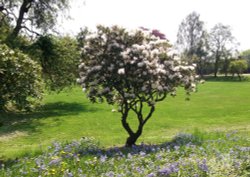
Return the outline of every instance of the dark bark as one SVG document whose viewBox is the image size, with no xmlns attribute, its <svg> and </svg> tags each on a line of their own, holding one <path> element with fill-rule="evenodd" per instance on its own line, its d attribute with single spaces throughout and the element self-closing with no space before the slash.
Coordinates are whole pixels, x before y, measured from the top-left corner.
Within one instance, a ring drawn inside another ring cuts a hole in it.
<svg viewBox="0 0 250 177">
<path fill-rule="evenodd" d="M 202 79 L 203 77 L 203 65 L 201 57 L 200 57 L 198 62 L 197 63 L 197 73 Z"/>
<path fill-rule="evenodd" d="M 225 77 L 229 76 L 228 75 L 229 66 L 230 62 L 229 59 L 226 58 L 224 62 L 224 69 Z"/>
<path fill-rule="evenodd" d="M 13 30 L 14 31 L 10 34 L 10 38 L 12 39 L 16 39 L 16 38 L 18 35 L 20 31 L 23 27 L 22 25 L 23 23 L 25 12 L 26 14 L 29 10 L 31 6 L 31 4 L 33 0 L 23 0 L 23 2 L 20 8 L 19 13 L 15 27 Z"/>
<path fill-rule="evenodd" d="M 140 136 L 142 134 L 143 126 L 138 126 L 141 128 L 138 128 L 137 132 L 132 134 L 127 138 L 125 146 L 128 147 L 132 147 L 134 144 L 135 146 L 135 144 L 137 140 Z"/>
<path fill-rule="evenodd" d="M 215 58 L 214 72 L 214 77 L 217 77 L 218 67 L 219 69 L 219 64 L 220 56 L 218 55 L 218 51 Z"/>
<path fill-rule="evenodd" d="M 123 108 L 122 115 L 122 124 L 124 128 L 127 132 L 129 136 L 126 141 L 125 147 L 131 147 L 135 144 L 137 140 L 141 135 L 143 131 L 143 128 L 146 123 L 152 115 L 155 109 L 154 105 L 149 106 L 151 107 L 150 111 L 147 116 L 143 119 L 142 109 L 143 105 L 141 101 L 140 104 L 140 108 L 138 109 L 129 106 L 128 103 L 125 103 Z M 136 113 L 137 117 L 139 123 L 138 128 L 136 132 L 133 132 L 133 131 L 129 125 L 127 121 L 128 113 L 130 109 L 134 111 Z"/>
<path fill-rule="evenodd" d="M 241 82 L 242 79 L 240 73 L 237 73 L 238 77 Z"/>
</svg>

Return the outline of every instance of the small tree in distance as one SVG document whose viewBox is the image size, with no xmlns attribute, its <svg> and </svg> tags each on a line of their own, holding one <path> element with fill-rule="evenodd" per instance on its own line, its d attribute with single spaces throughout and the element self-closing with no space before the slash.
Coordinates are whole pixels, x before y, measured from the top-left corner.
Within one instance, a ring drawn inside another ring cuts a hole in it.
<svg viewBox="0 0 250 177">
<path fill-rule="evenodd" d="M 187 66 L 183 64 L 178 60 L 172 58 L 167 55 L 170 45 L 166 39 L 161 39 L 149 31 L 138 30 L 134 31 L 128 31 L 123 28 L 115 26 L 111 27 L 98 26 L 96 32 L 87 36 L 84 48 L 84 58 L 79 66 L 80 74 L 78 81 L 87 93 L 87 97 L 93 102 L 103 102 L 104 100 L 109 104 L 114 104 L 118 105 L 122 124 L 129 136 L 125 145 L 129 147 L 135 144 L 142 133 L 144 126 L 155 110 L 156 103 L 164 100 L 169 95 L 175 95 L 177 86 L 183 86 L 188 93 L 195 90 L 196 86 L 195 71 L 195 66 Z M 134 112 L 138 120 L 138 127 L 133 131 L 127 120 L 130 111 Z M 145 107 L 149 107 L 149 111 L 145 113 Z"/>
<path fill-rule="evenodd" d="M 247 61 L 243 59 L 239 59 L 239 60 L 232 61 L 229 66 L 230 67 L 230 71 L 234 77 L 235 72 L 236 73 L 240 81 L 241 79 L 242 81 L 241 75 L 242 75 L 244 71 L 246 71 L 248 66 Z"/>
</svg>

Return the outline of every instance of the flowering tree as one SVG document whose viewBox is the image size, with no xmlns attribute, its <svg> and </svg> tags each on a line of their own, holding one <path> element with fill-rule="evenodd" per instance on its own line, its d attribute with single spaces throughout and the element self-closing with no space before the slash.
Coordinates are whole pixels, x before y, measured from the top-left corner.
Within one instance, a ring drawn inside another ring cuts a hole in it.
<svg viewBox="0 0 250 177">
<path fill-rule="evenodd" d="M 166 39 L 161 39 L 149 31 L 138 30 L 136 31 L 128 31 L 123 28 L 115 26 L 111 27 L 98 26 L 96 32 L 87 36 L 85 45 L 83 49 L 84 57 L 79 66 L 80 74 L 78 81 L 87 93 L 87 97 L 93 102 L 103 102 L 104 100 L 109 104 L 118 104 L 122 125 L 129 135 L 126 142 L 126 146 L 130 146 L 134 145 L 139 136 L 142 134 L 143 128 L 146 123 L 152 115 L 155 110 L 156 103 L 165 99 L 169 94 L 174 96 L 177 86 L 183 86 L 188 93 L 195 90 L 195 77 L 194 66 L 188 66 L 182 65 L 180 61 L 172 58 L 167 55 L 170 45 Z M 138 129 L 133 131 L 127 120 L 130 110 L 136 114 L 138 121 Z M 145 106 L 149 107 L 149 111 L 145 113 Z"/>
</svg>

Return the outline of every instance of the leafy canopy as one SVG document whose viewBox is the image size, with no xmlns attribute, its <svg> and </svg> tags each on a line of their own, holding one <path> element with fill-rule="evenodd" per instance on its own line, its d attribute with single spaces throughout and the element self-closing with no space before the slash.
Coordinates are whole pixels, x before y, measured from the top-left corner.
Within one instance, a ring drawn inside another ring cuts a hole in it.
<svg viewBox="0 0 250 177">
<path fill-rule="evenodd" d="M 42 68 L 43 78 L 45 81 L 46 85 L 50 90 L 55 91 L 59 91 L 65 88 L 70 86 L 75 83 L 75 79 L 78 74 L 78 67 L 80 55 L 80 51 L 76 40 L 68 36 L 62 37 L 58 37 L 51 35 L 45 35 L 47 36 L 42 36 L 30 47 L 29 52 L 32 57 L 38 60 Z"/>
</svg>

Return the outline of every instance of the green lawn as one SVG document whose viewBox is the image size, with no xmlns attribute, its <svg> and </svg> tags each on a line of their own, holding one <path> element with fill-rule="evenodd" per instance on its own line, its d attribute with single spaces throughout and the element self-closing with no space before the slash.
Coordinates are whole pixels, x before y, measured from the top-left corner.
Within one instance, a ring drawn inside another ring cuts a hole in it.
<svg viewBox="0 0 250 177">
<path fill-rule="evenodd" d="M 107 147 L 115 145 L 123 145 L 127 136 L 120 123 L 120 114 L 117 112 L 111 112 L 112 106 L 105 104 L 93 104 L 89 102 L 79 87 L 72 90 L 58 94 L 49 94 L 45 96 L 44 105 L 41 110 L 33 113 L 20 115 L 21 114 L 0 114 L 0 159 L 13 158 L 27 154 L 36 152 L 47 147 L 53 140 L 63 141 L 82 138 L 80 137 L 93 137 L 100 142 L 101 146 Z M 250 82 L 229 82 L 211 81 L 199 86 L 197 93 L 193 93 L 190 101 L 185 101 L 185 94 L 181 88 L 175 98 L 170 97 L 156 106 L 156 110 L 152 117 L 146 125 L 143 134 L 137 142 L 154 143 L 160 143 L 168 141 L 176 134 L 180 132 L 213 132 L 215 136 L 219 136 L 220 132 L 222 132 L 236 129 L 245 134 L 250 136 Z M 137 124 L 132 115 L 130 122 L 135 125 Z"/>
</svg>

